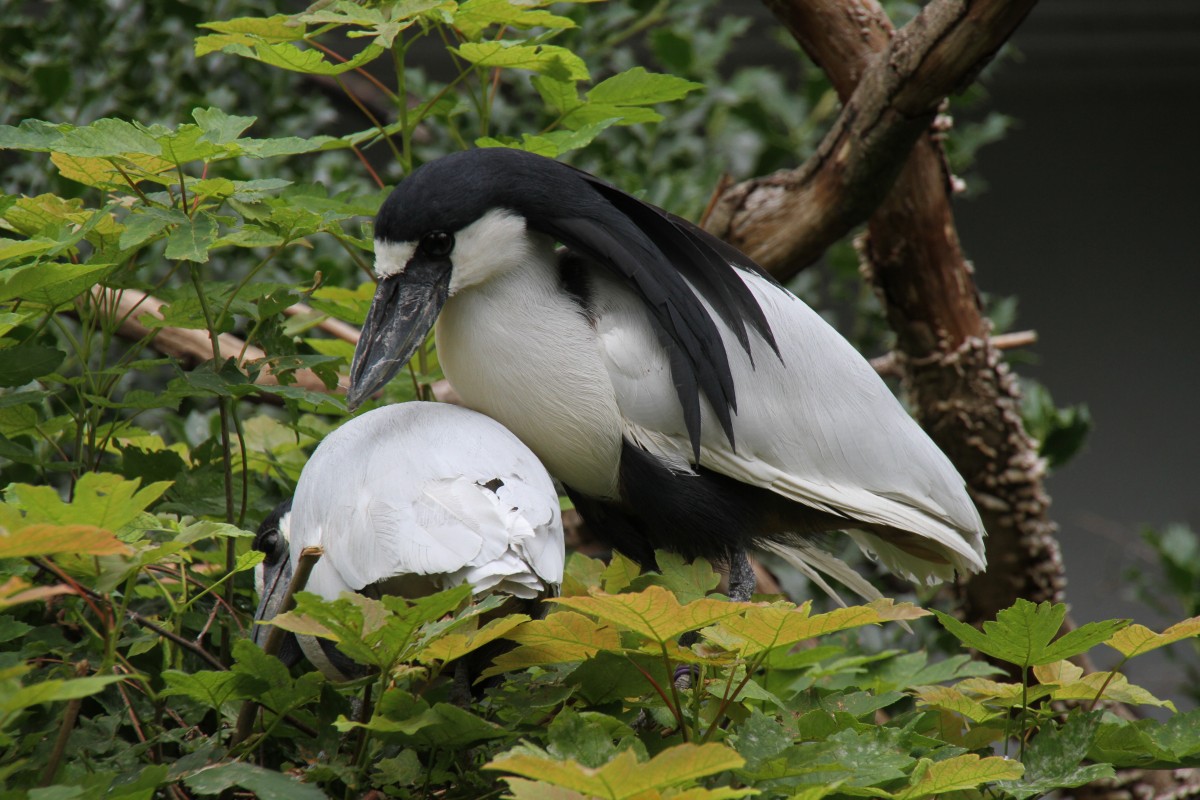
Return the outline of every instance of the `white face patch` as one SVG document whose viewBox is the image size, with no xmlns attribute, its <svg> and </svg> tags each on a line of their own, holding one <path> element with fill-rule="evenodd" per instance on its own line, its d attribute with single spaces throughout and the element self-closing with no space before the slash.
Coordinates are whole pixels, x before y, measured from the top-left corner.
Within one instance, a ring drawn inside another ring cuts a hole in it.
<svg viewBox="0 0 1200 800">
<path fill-rule="evenodd" d="M 532 252 L 532 243 L 523 217 L 509 209 L 493 209 L 474 222 L 455 234 L 455 246 L 451 256 L 454 265 L 449 290 L 451 296 L 464 288 L 481 283 L 494 276 L 506 272 L 528 260 Z"/>
<path fill-rule="evenodd" d="M 532 252 L 532 243 L 523 217 L 507 209 L 492 209 L 474 222 L 453 234 L 455 243 L 450 255 L 453 266 L 449 294 L 453 295 L 464 288 L 481 283 L 528 260 Z M 396 242 L 375 239 L 375 273 L 381 279 L 403 273 L 416 252 L 418 242 Z"/>
<path fill-rule="evenodd" d="M 410 242 L 394 242 L 375 239 L 375 273 L 381 279 L 403 272 L 416 249 L 416 243 Z"/>
</svg>

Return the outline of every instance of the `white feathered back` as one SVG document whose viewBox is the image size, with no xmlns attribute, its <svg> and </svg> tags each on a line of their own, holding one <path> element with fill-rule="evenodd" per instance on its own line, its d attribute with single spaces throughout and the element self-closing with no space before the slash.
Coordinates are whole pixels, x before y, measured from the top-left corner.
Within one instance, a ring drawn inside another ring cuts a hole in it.
<svg viewBox="0 0 1200 800">
<path fill-rule="evenodd" d="M 447 588 L 468 581 L 477 593 L 494 589 L 527 599 L 552 590 L 562 581 L 564 546 L 557 494 L 550 478 L 534 454 L 502 425 L 476 412 L 447 404 L 411 402 L 378 408 L 349 420 L 323 440 L 302 472 L 296 491 L 291 520 L 290 547 L 293 563 L 305 546 L 320 545 L 325 552 L 310 576 L 307 589 L 331 600 L 344 592 L 407 576 L 426 576 L 432 588 Z"/>
</svg>

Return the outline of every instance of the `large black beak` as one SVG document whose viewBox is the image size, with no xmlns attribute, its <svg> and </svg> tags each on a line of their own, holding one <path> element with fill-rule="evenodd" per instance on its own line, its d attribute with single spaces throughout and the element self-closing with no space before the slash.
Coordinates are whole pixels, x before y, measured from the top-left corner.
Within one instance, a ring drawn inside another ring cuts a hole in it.
<svg viewBox="0 0 1200 800">
<path fill-rule="evenodd" d="M 403 367 L 421 345 L 447 299 L 452 265 L 449 259 L 429 259 L 417 253 L 402 272 L 385 278 L 379 283 L 358 342 L 351 367 L 347 404 L 352 410 L 377 391 Z"/>
</svg>

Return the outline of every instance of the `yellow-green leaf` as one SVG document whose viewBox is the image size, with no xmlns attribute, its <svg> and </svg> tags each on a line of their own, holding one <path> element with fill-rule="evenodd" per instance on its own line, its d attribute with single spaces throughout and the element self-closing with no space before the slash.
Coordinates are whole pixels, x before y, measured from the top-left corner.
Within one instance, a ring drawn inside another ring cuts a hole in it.
<svg viewBox="0 0 1200 800">
<path fill-rule="evenodd" d="M 482 673 L 485 677 L 530 666 L 581 661 L 601 651 L 621 648 L 619 634 L 615 629 L 574 612 L 562 611 L 548 615 L 545 619 L 525 622 L 506 637 L 518 643 L 519 647 L 494 659 L 494 666 Z"/>
<path fill-rule="evenodd" d="M 1118 632 L 1108 639 L 1105 644 L 1117 650 L 1127 659 L 1190 637 L 1200 636 L 1200 616 L 1195 616 L 1170 626 L 1161 633 L 1155 633 L 1143 625 L 1134 624 Z"/>
<path fill-rule="evenodd" d="M 131 550 L 110 532 L 95 526 L 74 524 L 66 525 L 32 524 L 10 533 L 0 530 L 0 558 L 12 558 L 35 557 L 65 553 L 80 555 L 125 555 Z"/>
<path fill-rule="evenodd" d="M 530 620 L 527 615 L 513 614 L 493 620 L 478 630 L 467 633 L 453 633 L 440 637 L 424 647 L 416 654 L 416 658 L 424 663 L 433 660 L 445 662 L 456 659 L 508 634 L 512 629 Z"/>
<path fill-rule="evenodd" d="M 1021 762 L 1000 757 L 981 758 L 978 754 L 965 754 L 937 762 L 922 759 L 914 771 L 912 784 L 894 795 L 895 800 L 910 800 L 974 788 L 983 784 L 1003 780 L 1017 780 L 1024 774 L 1024 768 Z"/>
<path fill-rule="evenodd" d="M 51 597 L 75 593 L 71 587 L 64 585 L 44 586 L 34 587 L 26 581 L 15 576 L 0 584 L 0 610 L 5 608 L 27 602 L 45 601 Z"/>
<path fill-rule="evenodd" d="M 586 597 L 554 598 L 553 601 L 596 617 L 659 642 L 671 641 L 686 631 L 702 628 L 724 619 L 741 614 L 746 609 L 743 605 L 721 600 L 701 599 L 681 606 L 674 594 L 660 586 L 651 586 L 641 592 L 634 594 L 610 595 L 599 593 Z"/>
<path fill-rule="evenodd" d="M 684 744 L 666 749 L 645 763 L 639 763 L 631 750 L 624 750 L 606 764 L 597 768 L 588 768 L 572 760 L 562 761 L 530 753 L 518 753 L 501 757 L 487 764 L 486 768 L 514 774 L 605 800 L 622 800 L 626 798 L 654 796 L 648 793 L 676 787 L 684 787 L 701 778 L 743 766 L 745 762 L 741 756 L 725 745 L 711 743 L 702 745 Z"/>
<path fill-rule="evenodd" d="M 891 621 L 908 620 L 926 616 L 930 613 L 909 603 L 896 604 L 890 599 L 884 598 L 865 605 L 841 608 L 827 613 L 810 616 L 810 603 L 798 607 L 791 603 L 781 602 L 766 606 L 753 606 L 745 609 L 743 618 L 723 624 L 705 635 L 728 649 L 737 650 L 743 657 L 751 657 L 776 647 L 789 646 L 808 639 L 851 628 Z"/>
<path fill-rule="evenodd" d="M 955 687 L 939 687 L 927 687 L 916 691 L 916 698 L 927 706 L 952 711 L 976 723 L 983 722 L 998 716 L 1004 712 L 989 709 L 980 701 L 967 695 Z"/>
<path fill-rule="evenodd" d="M 511 68 L 528 70 L 563 80 L 589 80 L 589 74 L 586 66 L 581 58 L 566 48 L 549 45 L 533 45 L 515 44 L 502 40 L 476 43 L 470 42 L 462 44 L 455 52 L 466 61 L 481 67 Z"/>
<path fill-rule="evenodd" d="M 637 577 L 641 571 L 639 565 L 619 552 L 614 551 L 609 564 L 601 576 L 603 590 L 610 594 L 616 594 L 629 586 L 633 579 Z"/>
</svg>

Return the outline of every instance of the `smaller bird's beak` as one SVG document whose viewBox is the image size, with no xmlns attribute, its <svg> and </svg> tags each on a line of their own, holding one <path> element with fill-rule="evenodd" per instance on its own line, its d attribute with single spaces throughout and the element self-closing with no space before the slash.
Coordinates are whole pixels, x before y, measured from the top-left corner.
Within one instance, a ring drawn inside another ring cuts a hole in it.
<svg viewBox="0 0 1200 800">
<path fill-rule="evenodd" d="M 450 260 L 425 260 L 419 254 L 409 263 L 404 272 L 384 278 L 378 285 L 355 351 L 350 373 L 350 387 L 347 393 L 347 404 L 352 410 L 377 391 L 405 365 L 424 341 L 448 296 L 451 268 Z"/>
<path fill-rule="evenodd" d="M 267 566 L 265 562 L 258 567 L 262 572 L 262 588 L 259 604 L 254 615 L 254 624 L 251 631 L 252 641 L 261 648 L 264 646 L 273 626 L 256 623 L 270 621 L 279 613 L 286 591 L 292 580 L 293 571 L 290 559 L 286 553 L 273 565 Z M 303 654 L 294 634 L 288 631 L 276 655 L 288 667 L 299 661 Z"/>
</svg>

